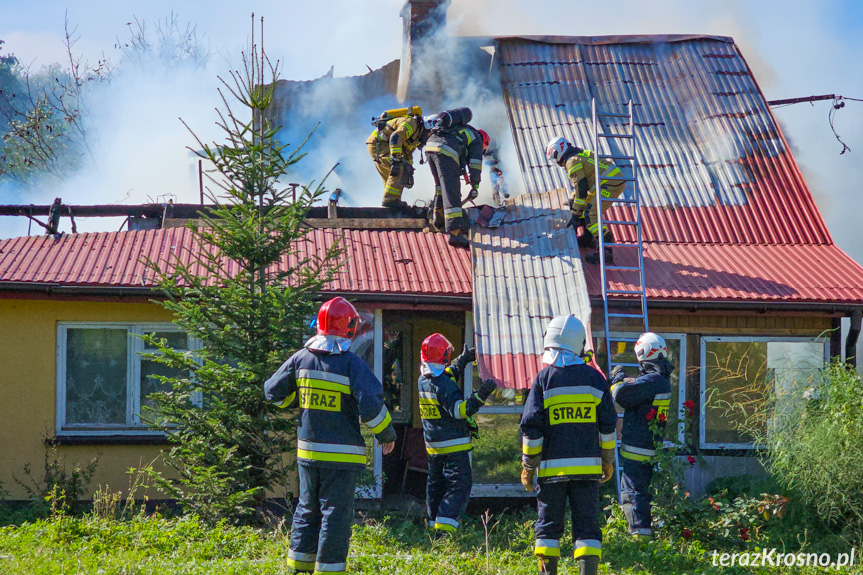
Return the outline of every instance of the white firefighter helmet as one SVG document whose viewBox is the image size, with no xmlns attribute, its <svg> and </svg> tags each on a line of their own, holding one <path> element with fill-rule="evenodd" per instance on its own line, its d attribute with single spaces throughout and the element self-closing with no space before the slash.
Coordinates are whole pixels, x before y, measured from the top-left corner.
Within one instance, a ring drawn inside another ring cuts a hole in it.
<svg viewBox="0 0 863 575">
<path fill-rule="evenodd" d="M 559 163 L 568 150 L 572 149 L 572 145 L 562 136 L 558 136 L 549 141 L 546 151 L 547 158 L 552 161 Z"/>
<path fill-rule="evenodd" d="M 586 339 L 586 332 L 583 324 L 576 316 L 567 314 L 554 317 L 549 323 L 545 332 L 543 345 L 545 350 L 552 349 L 565 350 L 580 355 L 583 351 Z"/>
<path fill-rule="evenodd" d="M 423 125 L 426 130 L 433 130 L 437 126 L 439 119 L 439 114 L 429 115 L 423 118 Z"/>
<path fill-rule="evenodd" d="M 635 345 L 635 351 L 636 357 L 639 362 L 656 360 L 661 357 L 668 358 L 668 352 L 665 340 L 660 336 L 651 332 L 646 332 L 639 337 Z"/>
</svg>

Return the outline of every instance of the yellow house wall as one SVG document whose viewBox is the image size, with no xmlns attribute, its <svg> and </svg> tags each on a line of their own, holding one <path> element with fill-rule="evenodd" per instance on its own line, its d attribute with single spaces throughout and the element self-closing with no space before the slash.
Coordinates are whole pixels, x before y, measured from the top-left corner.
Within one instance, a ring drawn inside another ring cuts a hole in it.
<svg viewBox="0 0 863 575">
<path fill-rule="evenodd" d="M 171 315 L 159 306 L 148 303 L 0 299 L 0 414 L 0 481 L 11 499 L 27 498 L 26 491 L 16 482 L 16 478 L 29 483 L 23 468 L 29 463 L 35 479 L 42 480 L 46 449 L 45 439 L 56 435 L 57 322 L 171 322 Z M 90 487 L 92 491 L 101 485 L 126 492 L 129 484 L 128 469 L 158 458 L 161 446 L 94 445 L 90 446 L 58 446 L 57 451 L 69 470 L 75 462 L 85 464 L 95 457 L 100 459 Z M 150 492 L 149 496 L 158 498 L 158 493 Z"/>
</svg>

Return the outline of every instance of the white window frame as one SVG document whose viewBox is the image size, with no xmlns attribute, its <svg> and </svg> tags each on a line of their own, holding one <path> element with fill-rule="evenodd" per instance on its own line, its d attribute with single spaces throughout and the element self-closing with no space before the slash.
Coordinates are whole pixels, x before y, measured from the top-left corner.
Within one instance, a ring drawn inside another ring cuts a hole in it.
<svg viewBox="0 0 863 575">
<path fill-rule="evenodd" d="M 676 368 L 678 372 L 678 395 L 677 414 L 679 419 L 681 413 L 684 409 L 684 404 L 686 400 L 686 389 L 687 385 L 686 377 L 688 365 L 687 364 L 687 334 L 676 332 L 663 332 L 657 331 L 656 334 L 661 336 L 664 340 L 676 340 L 680 342 L 679 362 Z M 619 337 L 637 337 L 642 333 L 638 332 L 632 332 L 612 331 L 612 338 Z M 678 423 L 678 442 L 682 444 L 684 442 L 685 424 L 681 419 Z M 604 330 L 592 333 L 594 339 L 599 339 L 604 338 Z M 670 441 L 665 441 L 665 446 L 671 446 Z"/>
<path fill-rule="evenodd" d="M 375 436 L 372 436 L 373 446 L 373 473 L 375 480 L 374 486 L 357 486 L 355 489 L 356 498 L 365 499 L 378 500 L 382 499 L 383 472 L 382 471 L 382 447 Z M 383 382 L 383 332 L 382 309 L 374 309 L 373 352 L 374 373 L 379 381 Z"/>
<path fill-rule="evenodd" d="M 183 332 L 178 326 L 172 323 L 160 322 L 59 322 L 57 328 L 56 367 L 56 434 L 64 436 L 148 436 L 163 437 L 165 433 L 142 423 L 140 419 L 141 399 L 140 395 L 141 353 L 144 353 L 144 343 L 140 336 L 155 331 Z M 66 424 L 66 371 L 67 329 L 123 329 L 127 331 L 126 383 L 127 387 L 126 408 L 127 424 Z M 201 349 L 201 342 L 195 338 L 188 337 L 188 351 L 195 351 Z"/>
<path fill-rule="evenodd" d="M 757 445 L 750 443 L 719 443 L 706 441 L 706 414 L 705 403 L 707 398 L 706 381 L 707 364 L 706 359 L 708 343 L 723 342 L 784 342 L 817 343 L 821 341 L 823 346 L 825 364 L 829 359 L 829 341 L 822 337 L 788 336 L 709 336 L 703 335 L 700 339 L 699 410 L 699 445 L 701 449 L 718 449 L 751 450 L 759 449 Z"/>
</svg>

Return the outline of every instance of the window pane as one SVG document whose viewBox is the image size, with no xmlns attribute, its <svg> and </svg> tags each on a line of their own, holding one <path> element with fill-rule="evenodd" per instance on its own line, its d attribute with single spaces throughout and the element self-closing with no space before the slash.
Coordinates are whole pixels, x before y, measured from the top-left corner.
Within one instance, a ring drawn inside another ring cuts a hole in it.
<svg viewBox="0 0 863 575">
<path fill-rule="evenodd" d="M 147 334 L 161 339 L 165 339 L 168 347 L 179 350 L 185 350 L 188 348 L 187 335 L 185 332 L 173 331 L 158 331 L 154 332 L 150 332 Z M 152 346 L 145 344 L 145 350 L 150 351 L 157 349 Z"/>
<path fill-rule="evenodd" d="M 141 410 L 139 415 L 143 423 L 149 424 L 157 418 L 156 404 L 153 400 L 149 398 L 149 395 L 156 392 L 167 391 L 171 389 L 171 385 L 164 383 L 154 376 L 161 376 L 177 378 L 184 376 L 182 370 L 173 369 L 163 364 L 153 360 L 145 359 L 141 359 L 141 365 L 140 394 Z"/>
<path fill-rule="evenodd" d="M 520 484 L 521 462 L 521 436 L 519 426 L 521 414 L 478 414 L 474 416 L 479 428 L 480 438 L 473 441 L 474 449 L 472 459 L 474 482 L 478 484 Z"/>
<path fill-rule="evenodd" d="M 412 378 L 412 364 L 410 354 L 410 327 L 399 322 L 394 328 L 388 328 L 385 316 L 385 322 L 383 352 L 383 385 L 386 405 L 395 421 L 407 421 L 410 417 Z"/>
<path fill-rule="evenodd" d="M 519 389 L 499 387 L 485 402 L 485 406 L 494 407 L 523 406 L 529 392 L 530 388 Z M 477 363 L 473 363 L 472 387 L 473 391 L 477 391 L 482 384 Z"/>
<path fill-rule="evenodd" d="M 66 331 L 66 424 L 127 424 L 127 356 L 128 338 L 126 329 L 99 329 L 71 328 Z"/>
<path fill-rule="evenodd" d="M 774 392 L 781 402 L 793 390 L 808 387 L 824 363 L 824 344 L 818 341 L 796 342 L 706 341 L 705 390 L 705 439 L 706 443 L 751 444 L 753 440 L 751 436 L 742 432 L 738 427 L 746 421 L 759 432 L 764 429 L 763 414 L 760 410 L 767 395 Z"/>
<path fill-rule="evenodd" d="M 680 368 L 680 358 L 681 340 L 674 338 L 665 338 L 666 343 L 669 354 L 669 360 L 673 367 L 670 379 L 672 397 L 669 406 L 665 437 L 669 439 L 676 437 L 678 430 L 678 423 L 680 416 L 679 410 Z M 612 355 L 612 361 L 622 363 L 638 363 L 634 351 L 634 342 L 613 342 L 614 348 Z M 596 340 L 598 348 L 596 355 L 597 362 L 602 370 L 607 373 L 607 355 L 605 349 L 605 339 L 597 336 Z M 635 367 L 624 367 L 627 377 L 639 377 L 639 369 Z M 634 338 L 639 334 L 629 334 Z M 618 407 L 619 412 L 624 411 Z"/>
<path fill-rule="evenodd" d="M 374 337 L 375 319 L 373 311 L 359 309 L 358 311 L 361 319 L 357 334 L 352 343 L 350 349 L 353 352 L 366 362 L 370 369 L 374 370 Z"/>
</svg>

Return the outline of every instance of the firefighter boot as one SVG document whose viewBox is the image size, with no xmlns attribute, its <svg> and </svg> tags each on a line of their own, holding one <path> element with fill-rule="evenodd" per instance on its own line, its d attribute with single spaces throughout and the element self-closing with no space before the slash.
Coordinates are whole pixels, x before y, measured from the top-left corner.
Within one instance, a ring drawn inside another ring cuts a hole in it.
<svg viewBox="0 0 863 575">
<path fill-rule="evenodd" d="M 605 265 L 614 265 L 613 252 L 610 246 L 606 245 L 604 249 L 605 261 Z M 593 264 L 598 264 L 600 261 L 599 253 L 597 252 L 586 255 L 584 259 L 586 263 Z M 614 238 L 611 231 L 607 230 L 603 235 L 603 240 L 604 244 L 614 243 Z"/>
<path fill-rule="evenodd" d="M 558 571 L 558 565 L 559 557 L 546 557 L 542 555 L 538 556 L 539 572 L 540 575 L 557 575 Z"/>
<path fill-rule="evenodd" d="M 468 239 L 462 235 L 450 234 L 448 241 L 449 245 L 460 248 L 469 248 L 470 244 Z"/>
<path fill-rule="evenodd" d="M 598 575 L 598 569 L 600 558 L 594 555 L 588 555 L 590 556 L 585 556 L 578 559 L 579 575 Z"/>
</svg>

